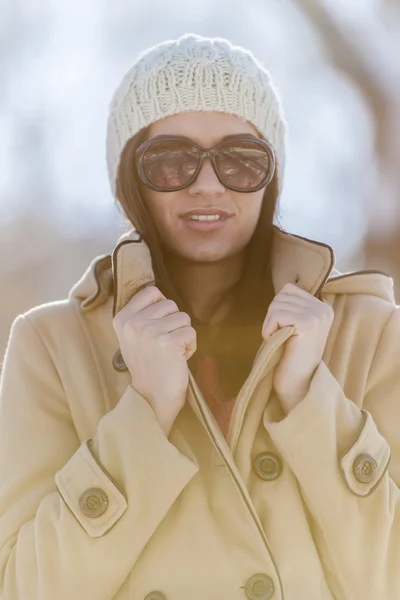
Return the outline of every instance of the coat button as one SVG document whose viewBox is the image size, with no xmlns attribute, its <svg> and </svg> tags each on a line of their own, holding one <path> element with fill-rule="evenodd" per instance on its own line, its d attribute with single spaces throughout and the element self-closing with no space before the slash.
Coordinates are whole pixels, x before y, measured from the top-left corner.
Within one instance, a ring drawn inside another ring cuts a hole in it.
<svg viewBox="0 0 400 600">
<path fill-rule="evenodd" d="M 154 592 L 151 592 L 145 596 L 144 600 L 166 600 L 166 596 L 161 592 L 157 591 L 152 591 Z"/>
<path fill-rule="evenodd" d="M 254 464 L 254 469 L 257 475 L 262 479 L 266 481 L 271 481 L 277 479 L 281 473 L 282 469 L 282 463 L 280 459 L 277 455 L 268 452 L 264 452 L 255 457 Z"/>
<path fill-rule="evenodd" d="M 367 454 L 360 454 L 355 458 L 353 465 L 353 471 L 356 478 L 360 483 L 369 483 L 374 480 L 375 477 L 378 470 L 378 466 L 376 461 L 371 455 Z"/>
<path fill-rule="evenodd" d="M 119 348 L 115 353 L 113 357 L 112 362 L 114 369 L 118 371 L 119 372 L 124 372 L 128 370 L 128 368 L 125 363 L 123 359 L 121 352 Z"/>
<path fill-rule="evenodd" d="M 96 518 L 101 516 L 105 513 L 108 508 L 109 503 L 107 494 L 100 488 L 89 488 L 82 494 L 79 500 L 79 503 L 81 511 L 84 515 L 90 518 Z"/>
<path fill-rule="evenodd" d="M 258 573 L 250 577 L 246 584 L 245 589 L 246 596 L 250 600 L 270 600 L 274 594 L 275 590 L 273 580 L 267 575 L 262 573 Z"/>
</svg>

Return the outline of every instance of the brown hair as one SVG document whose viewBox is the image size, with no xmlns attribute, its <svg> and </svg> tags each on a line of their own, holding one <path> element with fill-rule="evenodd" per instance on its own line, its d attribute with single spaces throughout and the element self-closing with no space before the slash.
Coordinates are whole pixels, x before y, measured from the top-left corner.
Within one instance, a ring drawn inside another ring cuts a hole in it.
<svg viewBox="0 0 400 600">
<path fill-rule="evenodd" d="M 243 276 L 234 289 L 229 291 L 232 301 L 227 317 L 222 324 L 211 326 L 195 318 L 173 285 L 165 264 L 161 241 L 154 225 L 140 189 L 141 184 L 137 175 L 135 164 L 135 151 L 147 138 L 147 130 L 143 129 L 127 143 L 122 153 L 118 173 L 116 189 L 117 200 L 131 225 L 141 233 L 151 252 L 156 285 L 166 297 L 175 301 L 180 309 L 191 316 L 192 324 L 197 333 L 197 350 L 188 362 L 189 368 L 194 372 L 199 356 L 210 355 L 216 358 L 221 378 L 221 385 L 225 397 L 230 398 L 237 394 L 249 373 L 256 353 L 262 341 L 261 327 L 269 305 L 274 296 L 271 268 L 271 250 L 274 216 L 277 208 L 278 192 L 276 176 L 265 189 L 260 217 L 255 231 L 246 249 L 246 265 Z M 214 308 L 226 299 L 226 297 L 218 300 Z"/>
</svg>

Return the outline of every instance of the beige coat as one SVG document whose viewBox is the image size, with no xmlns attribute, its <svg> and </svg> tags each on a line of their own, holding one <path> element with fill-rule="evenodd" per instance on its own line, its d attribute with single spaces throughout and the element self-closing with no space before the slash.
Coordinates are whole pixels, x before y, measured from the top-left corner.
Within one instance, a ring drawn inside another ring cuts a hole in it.
<svg viewBox="0 0 400 600">
<path fill-rule="evenodd" d="M 239 393 L 225 441 L 192 376 L 185 405 L 167 439 L 150 406 L 129 384 L 129 373 L 116 370 L 118 342 L 112 326 L 112 317 L 142 284 L 153 280 L 149 249 L 132 234 L 118 244 L 112 256 L 96 258 L 65 301 L 42 305 L 17 318 L 12 327 L 2 378 L 0 424 L 0 598 L 4 600 L 270 600 L 391 600 L 400 599 L 400 313 L 394 302 L 392 279 L 380 273 L 336 274 L 330 247 L 275 231 L 272 279 L 277 293 L 286 282 L 292 282 L 334 306 L 335 318 L 323 358 L 306 397 L 285 419 L 271 387 L 273 373 L 293 328 L 283 328 L 261 345 L 251 372 Z"/>
</svg>

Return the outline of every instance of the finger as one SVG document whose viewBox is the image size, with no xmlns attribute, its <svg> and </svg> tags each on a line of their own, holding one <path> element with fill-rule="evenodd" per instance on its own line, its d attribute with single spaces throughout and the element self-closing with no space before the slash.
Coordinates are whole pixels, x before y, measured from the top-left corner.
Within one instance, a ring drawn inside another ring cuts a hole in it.
<svg viewBox="0 0 400 600">
<path fill-rule="evenodd" d="M 174 339 L 176 343 L 182 346 L 182 350 L 181 355 L 185 357 L 187 361 L 194 353 L 197 349 L 197 336 L 196 331 L 192 326 L 178 329 L 170 333 L 170 334 Z"/>
<path fill-rule="evenodd" d="M 190 317 L 187 313 L 181 312 L 175 312 L 163 316 L 153 321 L 152 326 L 156 327 L 157 334 L 163 334 L 172 332 L 178 329 L 187 327 L 191 325 L 191 321 Z"/>
<path fill-rule="evenodd" d="M 282 296 L 271 303 L 269 310 L 271 313 L 281 309 L 286 310 L 290 308 L 298 314 L 303 312 L 308 314 L 312 313 L 316 317 L 322 319 L 333 318 L 333 312 L 330 306 L 313 297 L 309 300 L 293 296 Z"/>
<path fill-rule="evenodd" d="M 262 334 L 265 339 L 269 337 L 281 328 L 288 326 L 292 326 L 296 327 L 298 325 L 299 321 L 303 320 L 306 311 L 294 313 L 292 309 L 281 309 L 278 311 L 273 311 L 267 315 L 263 325 Z"/>
<path fill-rule="evenodd" d="M 283 286 L 279 293 L 282 294 L 287 294 L 293 296 L 301 297 L 307 299 L 315 299 L 315 296 L 304 290 L 295 284 L 288 283 Z"/>
<path fill-rule="evenodd" d="M 143 316 L 149 319 L 158 319 L 167 315 L 179 312 L 179 309 L 177 305 L 173 300 L 169 299 L 163 299 L 149 306 L 142 311 Z"/>
<path fill-rule="evenodd" d="M 291 296 L 286 294 L 284 295 L 280 295 L 275 297 L 275 299 L 271 302 L 270 309 L 281 306 L 290 306 L 303 308 L 310 309 L 315 305 L 313 303 L 304 298 L 301 298 L 297 296 Z"/>
<path fill-rule="evenodd" d="M 129 307 L 130 312 L 135 313 L 140 311 L 154 304 L 166 299 L 160 290 L 155 286 L 146 286 L 134 295 L 127 304 L 126 306 Z"/>
</svg>

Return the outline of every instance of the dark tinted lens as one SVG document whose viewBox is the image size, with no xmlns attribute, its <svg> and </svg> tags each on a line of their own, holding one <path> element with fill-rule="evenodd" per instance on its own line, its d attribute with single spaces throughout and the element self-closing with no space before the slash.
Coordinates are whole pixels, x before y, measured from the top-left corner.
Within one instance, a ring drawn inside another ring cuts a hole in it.
<svg viewBox="0 0 400 600">
<path fill-rule="evenodd" d="M 151 145 L 145 152 L 143 158 L 143 169 L 146 176 L 151 183 L 156 186 L 165 189 L 171 189 L 178 188 L 186 184 L 193 176 L 197 169 L 199 161 L 199 154 L 197 149 L 188 142 L 175 140 L 162 140 Z"/>
<path fill-rule="evenodd" d="M 266 178 L 269 173 L 271 160 L 267 150 L 262 146 L 250 140 L 246 141 L 228 141 L 220 147 L 215 157 L 220 176 L 224 183 L 235 188 L 246 190 L 254 188 L 261 184 Z"/>
</svg>

